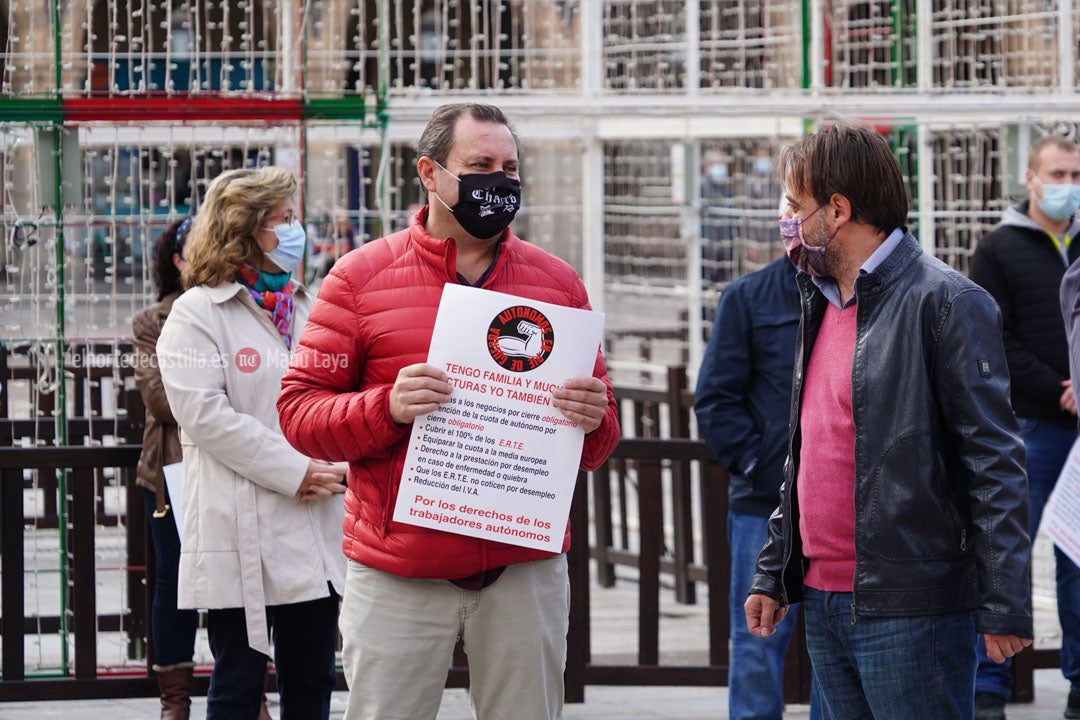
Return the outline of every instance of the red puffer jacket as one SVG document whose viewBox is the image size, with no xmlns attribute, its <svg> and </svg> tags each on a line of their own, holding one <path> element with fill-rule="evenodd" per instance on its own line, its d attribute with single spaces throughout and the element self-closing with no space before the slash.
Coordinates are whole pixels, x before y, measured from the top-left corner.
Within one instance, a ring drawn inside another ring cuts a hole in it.
<svg viewBox="0 0 1080 720">
<path fill-rule="evenodd" d="M 369 243 L 339 260 L 325 280 L 282 385 L 278 406 L 281 428 L 291 443 L 307 456 L 350 463 L 343 547 L 345 554 L 364 565 L 405 577 L 451 579 L 465 577 L 492 568 L 551 556 L 546 552 L 393 522 L 392 517 L 411 427 L 397 427 L 389 413 L 389 392 L 401 368 L 426 360 L 443 285 L 457 282 L 455 241 L 430 237 L 421 223 L 427 210 L 420 211 L 409 229 Z M 497 262 L 483 288 L 575 308 L 589 308 L 586 290 L 574 269 L 563 261 L 506 231 Z M 616 406 L 602 355 L 598 350 L 593 373 L 608 386 L 608 410 L 601 426 L 585 438 L 580 468 L 594 470 L 610 455 L 620 437 Z M 569 526 L 563 544 L 564 552 L 570 544 Z"/>
</svg>

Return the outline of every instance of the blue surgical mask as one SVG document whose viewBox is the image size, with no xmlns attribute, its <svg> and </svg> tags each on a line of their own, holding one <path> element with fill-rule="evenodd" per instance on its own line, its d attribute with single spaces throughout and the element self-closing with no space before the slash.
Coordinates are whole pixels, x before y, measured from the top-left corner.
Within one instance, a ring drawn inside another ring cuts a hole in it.
<svg viewBox="0 0 1080 720">
<path fill-rule="evenodd" d="M 708 168 L 708 176 L 711 181 L 715 183 L 720 182 L 728 178 L 729 174 L 727 165 L 724 163 L 715 163 Z"/>
<path fill-rule="evenodd" d="M 304 256 L 306 248 L 306 233 L 299 221 L 294 219 L 291 223 L 282 223 L 271 228 L 278 240 L 278 245 L 274 250 L 265 253 L 266 257 L 283 271 L 289 273 L 295 270 Z"/>
<path fill-rule="evenodd" d="M 1068 219 L 1074 215 L 1080 205 L 1080 185 L 1068 184 L 1043 184 L 1043 196 L 1039 201 L 1039 207 L 1048 217 L 1054 220 L 1061 221 Z"/>
</svg>

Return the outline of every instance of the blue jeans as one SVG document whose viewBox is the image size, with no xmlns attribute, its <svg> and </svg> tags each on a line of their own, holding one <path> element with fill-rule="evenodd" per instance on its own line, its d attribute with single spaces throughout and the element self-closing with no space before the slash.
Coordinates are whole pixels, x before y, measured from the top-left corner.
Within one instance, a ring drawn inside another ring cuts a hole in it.
<svg viewBox="0 0 1080 720">
<path fill-rule="evenodd" d="M 156 506 L 156 495 L 145 487 L 143 491 L 155 559 L 155 580 L 153 591 L 151 613 L 151 626 L 155 666 L 164 667 L 193 661 L 198 618 L 196 610 L 181 610 L 177 608 L 178 568 L 180 549 L 180 543 L 172 510 L 159 519 L 153 516 Z"/>
<path fill-rule="evenodd" d="M 1077 434 L 1075 428 L 1035 418 L 1019 417 L 1021 434 L 1025 444 L 1029 507 L 1029 532 L 1033 540 L 1037 532 L 1046 502 L 1061 472 Z M 1070 680 L 1074 690 L 1080 691 L 1080 569 L 1055 547 L 1056 580 L 1058 611 L 1062 632 L 1061 667 L 1063 675 Z M 978 649 L 979 664 L 976 680 L 976 691 L 993 693 L 1005 697 L 1009 697 L 1012 680 L 1010 672 L 1011 659 L 999 665 L 987 657 L 984 644 L 980 643 Z"/>
<path fill-rule="evenodd" d="M 799 605 L 792 605 L 787 616 L 772 636 L 766 639 L 753 636 L 747 629 L 744 606 L 752 581 L 759 553 L 766 542 L 768 518 L 731 512 L 728 516 L 728 533 L 731 561 L 730 596 L 731 655 L 729 667 L 729 720 L 783 720 L 783 666 L 786 653 L 797 619 Z M 815 682 L 811 695 L 810 720 L 822 720 Z"/>
<path fill-rule="evenodd" d="M 914 718 L 933 718 L 937 720 L 970 720 L 974 712 L 974 684 L 976 661 L 975 611 L 913 617 L 886 617 L 852 616 L 853 593 L 827 592 L 806 588 L 803 609 L 806 616 L 807 642 L 826 716 L 845 720 L 910 720 Z"/>
<path fill-rule="evenodd" d="M 337 644 L 338 596 L 332 592 L 329 597 L 306 602 L 267 607 L 267 620 L 272 632 L 282 720 L 328 720 L 331 696 L 336 681 L 335 652 Z M 215 661 L 207 697 L 207 720 L 256 720 L 259 714 L 264 687 L 268 657 L 248 646 L 244 609 L 240 608 L 208 610 L 208 634 L 210 647 Z"/>
</svg>

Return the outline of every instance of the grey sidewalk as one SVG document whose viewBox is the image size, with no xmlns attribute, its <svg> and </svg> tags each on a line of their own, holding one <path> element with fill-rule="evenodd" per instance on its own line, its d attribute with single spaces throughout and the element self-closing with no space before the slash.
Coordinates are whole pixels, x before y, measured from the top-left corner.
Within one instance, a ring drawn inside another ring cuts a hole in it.
<svg viewBox="0 0 1080 720">
<path fill-rule="evenodd" d="M 566 719 L 623 720 L 716 720 L 726 718 L 727 688 L 651 687 L 590 687 L 586 688 L 586 703 L 568 704 L 563 715 Z M 150 720 L 157 717 L 157 700 L 152 698 L 84 701 L 47 701 L 0 704 L 0 720 L 79 720 L 83 718 L 106 720 Z M 1014 704 L 1007 707 L 1008 720 L 1053 720 L 1061 718 L 1069 686 L 1057 670 L 1040 670 L 1035 673 L 1036 702 L 1032 704 Z M 465 690 L 446 690 L 437 720 L 472 720 Z M 345 693 L 334 693 L 330 718 L 337 720 L 343 716 Z M 786 719 L 801 720 L 808 717 L 807 706 L 790 705 L 785 714 Z M 195 698 L 192 718 L 203 718 L 205 713 L 205 698 Z M 276 696 L 270 695 L 271 714 L 277 718 Z"/>
<path fill-rule="evenodd" d="M 587 686 L 584 703 L 566 705 L 564 719 L 590 718 L 600 720 L 715 720 L 727 718 L 727 689 L 722 687 L 661 687 Z M 638 584 L 621 568 L 619 580 L 613 588 L 590 587 L 592 598 L 591 643 L 594 663 L 633 663 L 638 628 L 637 607 Z M 157 698 L 135 698 L 87 701 L 50 701 L 44 698 L 36 702 L 0 703 L 0 720 L 151 720 L 158 717 Z M 706 658 L 707 631 L 706 598 L 701 597 L 696 605 L 682 605 L 675 602 L 670 588 L 661 588 L 660 629 L 660 662 L 667 665 L 700 663 Z M 1051 547 L 1041 534 L 1036 542 L 1033 585 L 1036 646 L 1057 647 L 1060 643 L 1060 628 L 1057 622 Z M 1008 720 L 1057 720 L 1062 717 L 1069 685 L 1057 669 L 1035 671 L 1035 703 L 1009 705 L 1007 711 Z M 471 720 L 466 690 L 446 690 L 437 720 Z M 122 657 L 123 642 L 99 636 L 100 656 Z M 332 720 L 343 718 L 346 693 L 334 693 L 331 716 Z M 784 715 L 790 720 L 807 720 L 808 707 L 792 705 Z M 210 657 L 205 642 L 205 631 L 201 631 L 196 656 L 206 665 Z M 192 717 L 199 720 L 205 716 L 205 698 L 194 698 Z M 278 718 L 277 696 L 270 694 L 271 716 Z M 108 557 L 107 543 L 102 543 L 102 551 Z M 55 551 L 50 547 L 43 553 L 51 556 Z"/>
</svg>

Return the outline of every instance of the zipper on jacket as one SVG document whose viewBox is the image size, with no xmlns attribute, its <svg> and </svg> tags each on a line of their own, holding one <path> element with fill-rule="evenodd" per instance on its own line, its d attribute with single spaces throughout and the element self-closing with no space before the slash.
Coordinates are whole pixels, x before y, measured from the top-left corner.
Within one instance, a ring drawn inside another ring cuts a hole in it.
<svg viewBox="0 0 1080 720">
<path fill-rule="evenodd" d="M 965 526 L 962 517 L 950 498 L 945 498 L 946 505 L 960 531 L 960 552 L 966 551 L 967 543 L 967 535 Z M 947 476 L 944 458 L 939 450 L 937 456 L 939 469 L 942 478 Z"/>
</svg>

